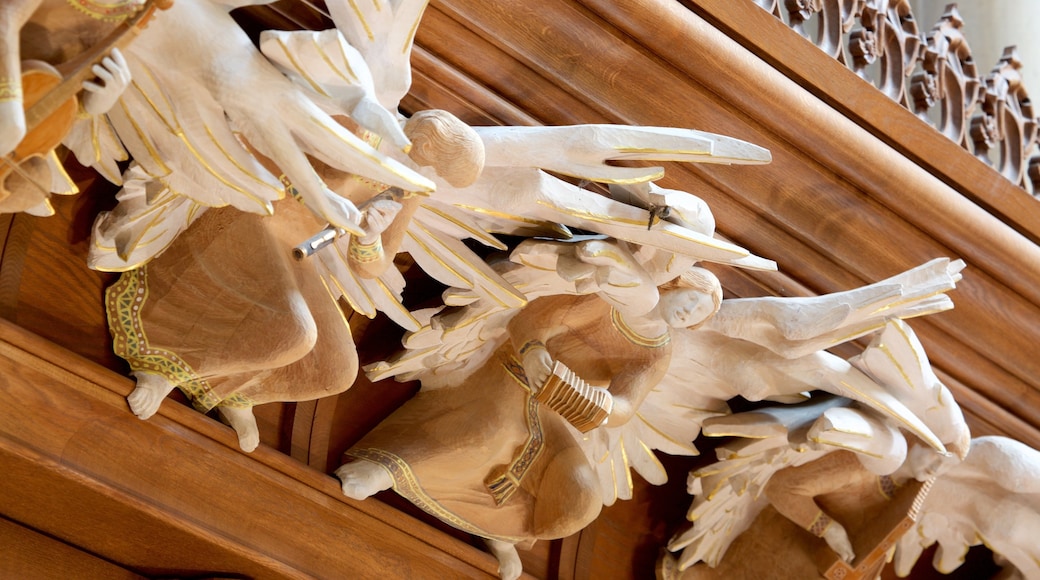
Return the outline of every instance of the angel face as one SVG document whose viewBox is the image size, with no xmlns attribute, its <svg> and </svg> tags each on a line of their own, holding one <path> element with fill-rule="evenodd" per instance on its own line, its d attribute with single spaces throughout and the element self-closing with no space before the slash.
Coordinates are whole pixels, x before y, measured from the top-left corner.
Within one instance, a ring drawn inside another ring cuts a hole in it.
<svg viewBox="0 0 1040 580">
<path fill-rule="evenodd" d="M 716 310 L 716 304 L 711 297 L 695 289 L 680 288 L 663 292 L 658 303 L 658 311 L 662 319 L 670 326 L 674 328 L 684 328 L 700 324 L 713 315 Z"/>
</svg>

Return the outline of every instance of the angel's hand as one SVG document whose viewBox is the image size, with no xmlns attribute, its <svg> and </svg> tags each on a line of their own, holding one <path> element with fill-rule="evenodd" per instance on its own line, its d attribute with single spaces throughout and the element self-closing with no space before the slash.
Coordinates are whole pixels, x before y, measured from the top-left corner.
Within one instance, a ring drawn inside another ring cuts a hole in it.
<svg viewBox="0 0 1040 580">
<path fill-rule="evenodd" d="M 100 63 L 93 66 L 92 70 L 99 82 L 88 81 L 83 83 L 84 94 L 82 98 L 84 110 L 93 115 L 100 115 L 108 112 L 116 102 L 130 83 L 131 79 L 130 69 L 118 48 L 113 48 L 109 56 L 105 57 Z"/>
<path fill-rule="evenodd" d="M 402 204 L 393 200 L 385 199 L 379 199 L 370 203 L 365 210 L 365 217 L 362 226 L 365 231 L 364 235 L 359 237 L 359 242 L 366 245 L 373 244 L 392 223 L 394 219 L 402 208 Z"/>
<path fill-rule="evenodd" d="M 846 531 L 841 525 L 833 520 L 824 532 L 822 536 L 830 548 L 835 552 L 846 562 L 852 562 L 855 555 Z"/>
<path fill-rule="evenodd" d="M 349 200 L 333 192 L 319 182 L 322 192 L 321 196 L 304 196 L 303 199 L 306 206 L 318 216 L 333 225 L 343 229 L 354 235 L 359 236 L 364 234 L 360 226 L 363 216 L 362 212 Z"/>
<path fill-rule="evenodd" d="M 528 383 L 533 393 L 537 393 L 541 388 L 551 374 L 553 361 L 545 347 L 540 341 L 530 341 L 520 348 L 521 362 L 528 380 Z"/>
</svg>

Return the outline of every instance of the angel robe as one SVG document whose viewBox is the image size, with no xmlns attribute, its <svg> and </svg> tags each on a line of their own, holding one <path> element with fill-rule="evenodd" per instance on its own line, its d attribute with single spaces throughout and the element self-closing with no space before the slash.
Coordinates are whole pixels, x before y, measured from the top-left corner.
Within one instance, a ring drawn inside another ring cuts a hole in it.
<svg viewBox="0 0 1040 580">
<path fill-rule="evenodd" d="M 139 269 L 128 271 L 106 293 L 108 319 L 116 353 L 128 361 L 133 371 L 159 374 L 186 393 L 203 413 L 219 405 L 245 407 L 275 401 L 303 401 L 336 394 L 352 386 L 358 367 L 357 354 L 345 316 L 326 288 L 311 260 L 293 261 L 290 251 L 305 232 L 316 232 L 325 227 L 300 203 L 290 197 L 277 203 L 274 216 L 264 217 L 230 208 L 210 209 L 163 253 Z"/>
<path fill-rule="evenodd" d="M 634 409 L 662 378 L 671 354 L 668 333 L 651 340 L 638 336 L 612 316 L 611 307 L 596 296 L 543 297 L 531 303 L 509 325 L 510 338 L 481 367 L 454 386 L 421 391 L 346 453 L 352 458 L 376 462 L 391 472 L 395 492 L 454 527 L 479 536 L 523 544 L 568 536 L 588 525 L 598 514 L 604 502 L 595 470 L 579 445 L 580 434 L 557 413 L 533 399 L 516 350 L 529 340 L 541 340 L 554 360 L 560 360 L 590 384 L 610 387 L 612 395 L 629 399 Z"/>
</svg>

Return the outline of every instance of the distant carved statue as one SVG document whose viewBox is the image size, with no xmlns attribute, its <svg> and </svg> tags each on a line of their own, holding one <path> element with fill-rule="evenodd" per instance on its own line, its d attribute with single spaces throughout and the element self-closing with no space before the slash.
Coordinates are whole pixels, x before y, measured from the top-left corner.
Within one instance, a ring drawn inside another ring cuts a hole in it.
<svg viewBox="0 0 1040 580">
<path fill-rule="evenodd" d="M 540 403 L 536 396 L 557 361 L 567 366 L 579 379 L 608 392 L 613 405 L 601 430 L 620 427 L 632 420 L 646 397 L 662 378 L 671 355 L 670 329 L 702 323 L 715 312 L 722 298 L 717 279 L 704 269 L 693 269 L 681 282 L 661 289 L 661 298 L 652 311 L 640 316 L 629 316 L 595 295 L 546 297 L 534 300 L 508 323 L 506 340 L 478 369 L 457 375 L 453 385 L 424 389 L 347 452 L 356 460 L 337 469 L 346 495 L 360 500 L 389 487 L 423 509 L 458 528 L 487 539 L 501 561 L 503 578 L 515 578 L 521 572 L 514 545 L 568 536 L 593 521 L 604 503 L 596 460 L 588 458 L 580 433 L 549 404 Z"/>
<path fill-rule="evenodd" d="M 131 26 L 116 26 L 145 10 L 144 0 L 120 0 L 109 2 L 50 0 L 9 0 L 0 5 L 0 155 L 0 212 L 26 212 L 37 215 L 53 214 L 48 200 L 51 193 L 68 194 L 76 191 L 53 150 L 73 131 L 89 133 L 96 129 L 97 117 L 109 111 L 130 82 L 129 68 L 117 46 L 128 41 L 133 34 L 120 34 Z"/>
<path fill-rule="evenodd" d="M 319 263 L 311 259 L 292 259 L 291 249 L 300 242 L 301 232 L 317 232 L 325 225 L 294 198 L 277 202 L 275 215 L 264 217 L 230 208 L 210 209 L 164 252 L 140 268 L 126 272 L 107 293 L 108 317 L 117 353 L 129 362 L 138 385 L 128 398 L 131 410 L 143 420 L 153 415 L 169 392 L 179 387 L 202 412 L 216 407 L 238 433 L 241 448 L 250 452 L 260 441 L 251 406 L 274 401 L 301 401 L 341 393 L 353 384 L 357 371 L 357 356 L 345 315 L 325 281 Z M 365 209 L 364 234 L 344 236 L 327 249 L 360 277 L 375 278 L 390 268 L 418 198 L 404 194 L 400 202 L 380 196 L 376 188 L 352 176 L 325 167 L 323 178 L 343 196 Z M 448 151 L 429 142 L 458 133 L 480 143 L 469 127 L 443 111 L 429 111 L 412 118 L 404 128 L 417 144 L 413 150 L 424 163 L 445 167 L 446 178 L 458 182 L 478 174 L 483 151 L 452 146 Z"/>
</svg>

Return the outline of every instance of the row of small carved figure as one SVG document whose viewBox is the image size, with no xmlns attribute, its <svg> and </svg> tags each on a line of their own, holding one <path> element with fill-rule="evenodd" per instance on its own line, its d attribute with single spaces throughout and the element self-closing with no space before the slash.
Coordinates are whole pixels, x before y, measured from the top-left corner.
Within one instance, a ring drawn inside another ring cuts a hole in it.
<svg viewBox="0 0 1040 580">
<path fill-rule="evenodd" d="M 1037 142 L 1037 121 L 1020 75 L 1021 62 L 1015 46 L 1008 47 L 989 74 L 980 74 L 963 31 L 964 21 L 952 3 L 930 31 L 921 34 L 908 0 L 783 0 L 755 0 L 759 5 L 883 92 L 1020 187 L 1034 195 L 1040 192 L 1040 155 L 1035 154 Z M 807 26 L 815 18 L 818 26 L 815 36 L 807 31 Z M 940 105 L 936 120 L 929 116 Z"/>
</svg>

